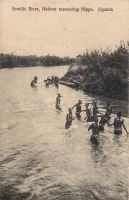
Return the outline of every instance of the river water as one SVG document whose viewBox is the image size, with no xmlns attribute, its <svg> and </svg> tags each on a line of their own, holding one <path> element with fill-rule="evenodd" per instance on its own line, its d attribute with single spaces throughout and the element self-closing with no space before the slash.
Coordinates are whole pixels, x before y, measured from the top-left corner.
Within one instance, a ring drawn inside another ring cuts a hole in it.
<svg viewBox="0 0 129 200">
<path fill-rule="evenodd" d="M 72 127 L 68 131 L 64 128 L 67 111 L 69 107 L 71 107 L 81 99 L 84 107 L 85 102 L 90 102 L 97 99 L 100 112 L 104 113 L 104 107 L 109 99 L 102 97 L 89 94 L 85 94 L 81 91 L 77 91 L 62 85 L 58 89 L 53 86 L 46 87 L 43 81 L 50 75 L 56 75 L 60 77 L 64 75 L 69 67 L 54 67 L 44 68 L 40 67 L 28 68 L 4 69 L 0 71 L 0 133 L 0 200 L 10 199 L 17 200 L 21 199 L 34 200 L 127 200 L 129 195 L 128 190 L 129 164 L 128 151 L 129 141 L 124 130 L 121 138 L 116 139 L 113 134 L 113 127 L 106 127 L 105 133 L 100 135 L 100 147 L 93 147 L 89 141 L 91 133 L 87 131 L 90 123 L 74 120 Z M 122 110 L 126 126 L 129 126 L 127 103 L 111 99 L 110 98 L 113 109 L 112 122 L 117 111 Z M 55 108 L 55 97 L 59 91 L 63 96 L 61 102 L 62 111 L 58 112 Z M 31 88 L 30 83 L 32 79 L 36 74 L 39 78 L 36 88 Z M 81 118 L 86 116 L 84 111 Z"/>
</svg>

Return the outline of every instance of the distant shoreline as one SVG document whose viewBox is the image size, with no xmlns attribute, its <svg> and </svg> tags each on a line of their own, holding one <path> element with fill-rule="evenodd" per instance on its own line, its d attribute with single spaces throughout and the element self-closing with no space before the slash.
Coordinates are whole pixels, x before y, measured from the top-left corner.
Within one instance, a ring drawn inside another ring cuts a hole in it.
<svg viewBox="0 0 129 200">
<path fill-rule="evenodd" d="M 63 66 L 61 67 L 65 66 L 70 67 L 70 65 L 65 64 L 63 65 L 57 65 L 59 66 L 55 65 L 49 66 L 44 65 L 40 66 L 42 65 L 29 66 L 25 66 L 11 67 L 1 67 L 0 70 L 7 69 L 11 69 L 9 70 L 13 69 L 11 70 L 18 68 L 22 69 L 27 68 L 32 68 L 41 67 L 45 68 L 54 67 L 59 67 Z"/>
<path fill-rule="evenodd" d="M 63 57 L 53 56 L 49 55 L 49 54 L 45 56 L 41 56 L 39 57 L 35 55 L 24 56 L 20 56 L 12 54 L 0 54 L 0 69 L 6 68 L 11 69 L 16 68 L 33 67 L 40 66 L 47 67 L 56 66 L 60 66 L 69 65 L 75 61 L 75 59 L 73 58 L 67 57 Z"/>
</svg>

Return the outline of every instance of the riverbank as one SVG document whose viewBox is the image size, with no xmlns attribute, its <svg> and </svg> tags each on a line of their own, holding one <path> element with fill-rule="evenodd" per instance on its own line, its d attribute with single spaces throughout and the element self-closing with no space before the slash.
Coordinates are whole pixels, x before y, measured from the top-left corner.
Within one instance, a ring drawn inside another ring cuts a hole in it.
<svg viewBox="0 0 129 200">
<path fill-rule="evenodd" d="M 128 56 L 129 54 L 128 45 L 123 44 L 119 44 L 121 45 L 113 52 L 109 51 L 110 50 L 104 51 L 98 51 L 86 52 L 85 54 L 77 56 L 75 63 L 71 65 L 68 71 L 64 76 L 61 81 L 72 82 L 79 82 L 79 88 L 77 85 L 77 88 L 81 89 L 84 91 L 106 96 L 111 98 L 124 100 L 128 101 Z"/>
</svg>

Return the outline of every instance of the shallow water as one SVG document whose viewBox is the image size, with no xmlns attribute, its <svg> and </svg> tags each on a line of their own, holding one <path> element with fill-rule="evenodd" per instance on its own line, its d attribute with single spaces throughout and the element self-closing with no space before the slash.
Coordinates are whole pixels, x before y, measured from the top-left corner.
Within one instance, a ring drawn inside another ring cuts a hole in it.
<svg viewBox="0 0 129 200">
<path fill-rule="evenodd" d="M 129 141 L 124 131 L 120 139 L 116 139 L 113 134 L 113 127 L 106 127 L 105 133 L 100 136 L 100 147 L 94 147 L 89 143 L 91 132 L 86 131 L 91 123 L 85 123 L 84 120 L 80 121 L 74 120 L 72 127 L 68 130 L 64 129 L 66 115 L 68 108 L 73 106 L 81 98 L 83 102 L 83 108 L 86 101 L 90 102 L 96 99 L 101 113 L 104 113 L 104 107 L 109 99 L 113 107 L 113 119 L 117 110 L 121 110 L 124 116 L 126 126 L 129 126 L 127 103 L 90 94 L 85 94 L 81 91 L 76 91 L 61 84 L 58 89 L 53 86 L 45 87 L 43 80 L 50 75 L 57 75 L 60 77 L 67 71 L 67 67 L 60 67 L 46 68 L 37 67 L 30 68 L 7 70 L 9 69 L 0 70 L 0 113 L 1 117 L 0 124 L 0 139 L 1 143 L 0 150 L 0 200 L 6 199 L 51 200 L 57 199 L 62 200 L 128 200 L 128 176 L 129 168 L 128 151 Z M 61 102 L 62 111 L 58 112 L 55 108 L 55 99 L 59 91 L 63 96 Z M 31 88 L 30 83 L 32 79 L 36 74 L 39 78 L 38 83 L 36 88 Z M 85 113 L 83 113 L 81 118 L 85 118 Z"/>
</svg>

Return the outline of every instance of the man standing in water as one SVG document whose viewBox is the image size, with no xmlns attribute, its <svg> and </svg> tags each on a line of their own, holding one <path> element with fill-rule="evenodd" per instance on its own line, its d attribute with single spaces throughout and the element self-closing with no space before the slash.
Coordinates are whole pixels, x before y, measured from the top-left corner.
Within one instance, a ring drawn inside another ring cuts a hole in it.
<svg viewBox="0 0 129 200">
<path fill-rule="evenodd" d="M 118 136 L 120 136 L 122 133 L 122 125 L 125 131 L 126 131 L 127 135 L 127 137 L 129 133 L 126 128 L 124 122 L 124 120 L 121 116 L 121 112 L 119 112 L 118 111 L 117 116 L 114 120 L 114 123 L 109 126 L 115 125 L 114 126 L 114 134 Z"/>
<path fill-rule="evenodd" d="M 72 113 L 72 109 L 70 107 L 68 110 L 69 112 L 66 116 L 66 121 L 65 128 L 68 129 L 69 129 L 72 124 L 72 121 L 76 118 L 74 117 L 73 119 Z"/>
<path fill-rule="evenodd" d="M 61 98 L 61 94 L 59 92 L 58 95 L 56 98 L 56 109 L 61 110 L 62 110 L 60 106 Z"/>
<path fill-rule="evenodd" d="M 112 107 L 110 106 L 110 102 L 107 102 L 106 112 L 105 115 L 108 119 L 109 121 L 111 117 L 110 116 L 112 113 Z"/>
<path fill-rule="evenodd" d="M 36 84 L 38 80 L 38 77 L 36 75 L 33 80 L 31 82 L 31 87 L 36 87 Z"/>
<path fill-rule="evenodd" d="M 59 79 L 56 75 L 55 80 L 55 85 L 58 89 L 59 85 Z"/>
<path fill-rule="evenodd" d="M 98 119 L 96 116 L 95 121 L 95 122 L 91 124 L 89 128 L 88 127 L 88 131 L 91 130 L 92 130 L 92 134 L 90 140 L 92 144 L 98 145 L 99 144 L 98 140 L 99 132 L 99 128 Z"/>
<path fill-rule="evenodd" d="M 38 79 L 38 77 L 36 75 L 34 78 L 35 83 L 37 83 Z"/>
<path fill-rule="evenodd" d="M 99 128 L 100 132 L 104 132 L 104 127 L 106 123 L 109 127 L 110 126 L 109 121 L 107 116 L 109 115 L 105 116 L 107 115 L 102 115 L 100 120 L 99 123 L 100 124 Z"/>
<path fill-rule="evenodd" d="M 99 112 L 97 104 L 97 101 L 94 101 L 93 104 L 93 118 L 94 122 L 97 116 L 97 112 L 98 114 Z"/>
<path fill-rule="evenodd" d="M 71 108 L 74 109 L 72 108 L 76 107 L 76 113 L 75 113 L 78 120 L 82 119 L 81 118 L 80 112 L 81 113 L 82 112 L 81 107 L 82 101 L 80 99 L 79 102 Z"/>
<path fill-rule="evenodd" d="M 86 103 L 85 105 L 86 109 L 81 111 L 86 111 L 86 119 L 85 117 L 86 122 L 90 122 L 91 114 L 91 109 L 89 107 L 89 103 Z"/>
</svg>

